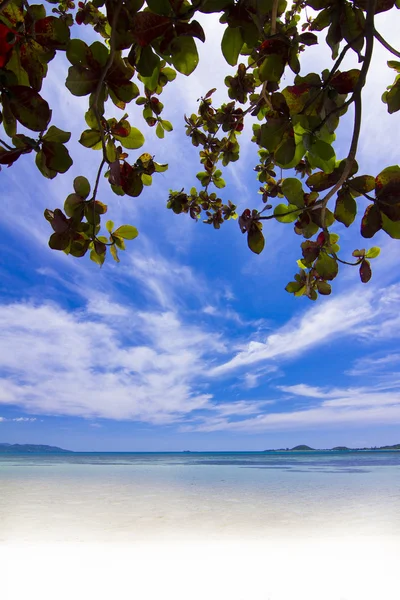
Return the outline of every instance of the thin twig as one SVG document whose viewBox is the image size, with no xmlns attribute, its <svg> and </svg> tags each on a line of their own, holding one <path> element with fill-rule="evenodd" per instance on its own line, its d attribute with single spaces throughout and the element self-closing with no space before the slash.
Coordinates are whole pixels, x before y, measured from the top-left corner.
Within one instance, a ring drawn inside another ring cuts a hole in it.
<svg viewBox="0 0 400 600">
<path fill-rule="evenodd" d="M 300 114 L 304 114 L 307 109 L 318 99 L 320 95 L 330 82 L 338 69 L 344 58 L 349 49 L 352 47 L 351 44 L 347 44 L 342 50 L 338 58 L 332 68 L 327 79 L 324 83 L 322 87 L 316 95 L 308 100 L 302 110 Z M 357 36 L 353 42 L 357 40 L 361 36 Z M 331 116 L 332 112 L 328 115 Z"/>
<path fill-rule="evenodd" d="M 341 259 L 338 257 L 336 253 L 332 253 L 333 257 L 339 262 L 346 265 L 353 266 L 358 266 L 364 259 L 364 257 L 362 257 L 357 261 L 352 263 Z"/>
<path fill-rule="evenodd" d="M 394 55 L 400 58 L 400 52 L 398 51 L 389 44 L 375 28 L 374 33 L 374 35 L 377 40 L 390 52 Z"/>
<path fill-rule="evenodd" d="M 103 158 L 99 167 L 92 196 L 91 201 L 93 205 L 93 209 L 92 213 L 93 217 L 93 230 L 92 239 L 95 240 L 97 239 L 96 234 L 96 212 L 95 210 L 96 206 L 95 201 L 96 203 L 96 197 L 99 184 L 102 171 L 104 164 L 106 164 L 106 160 Z"/>
<path fill-rule="evenodd" d="M 343 172 L 339 180 L 335 185 L 322 200 L 321 221 L 324 231 L 326 231 L 325 222 L 325 213 L 327 204 L 330 199 L 341 187 L 351 173 L 357 150 L 361 126 L 362 108 L 362 104 L 361 93 L 366 81 L 366 77 L 369 69 L 373 50 L 374 36 L 374 13 L 377 0 L 368 0 L 365 29 L 366 49 L 364 60 L 352 97 L 354 104 L 354 121 L 353 134 L 349 151 Z"/>
<path fill-rule="evenodd" d="M 124 0 L 119 0 L 114 13 L 111 25 L 110 46 L 110 54 L 99 79 L 94 93 L 93 102 L 91 106 L 95 114 L 98 124 L 101 137 L 104 161 L 108 163 L 105 140 L 104 131 L 98 106 L 99 99 L 102 87 L 108 72 L 112 65 L 115 53 L 115 38 L 116 24 Z"/>
<path fill-rule="evenodd" d="M 101 174 L 104 164 L 107 162 L 103 159 L 99 167 L 92 196 L 92 200 L 95 201 L 96 199 L 97 192 L 101 175 Z"/>
<path fill-rule="evenodd" d="M 14 148 L 9 145 L 4 141 L 1 138 L 0 140 L 0 144 L 1 144 L 6 148 L 11 151 L 12 150 L 16 149 Z"/>
</svg>

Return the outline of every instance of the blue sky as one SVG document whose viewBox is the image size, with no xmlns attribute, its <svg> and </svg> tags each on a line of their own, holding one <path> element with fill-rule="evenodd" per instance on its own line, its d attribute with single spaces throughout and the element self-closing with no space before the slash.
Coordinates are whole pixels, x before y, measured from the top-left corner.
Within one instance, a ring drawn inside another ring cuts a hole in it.
<svg viewBox="0 0 400 600">
<path fill-rule="evenodd" d="M 2 170 L 1 264 L 0 359 L 0 442 L 53 444 L 76 450 L 152 451 L 207 450 L 258 450 L 307 443 L 316 447 L 378 445 L 400 443 L 400 343 L 398 242 L 377 235 L 370 245 L 382 245 L 382 255 L 374 261 L 374 277 L 368 286 L 360 283 L 356 269 L 342 267 L 332 296 L 314 303 L 288 295 L 283 289 L 296 271 L 301 239 L 293 234 L 292 226 L 269 222 L 265 228 L 266 248 L 259 257 L 250 252 L 236 222 L 228 222 L 218 231 L 165 209 L 169 189 L 195 186 L 198 167 L 197 151 L 184 134 L 183 112 L 196 112 L 196 99 L 215 86 L 215 104 L 226 100 L 223 78 L 231 70 L 220 57 L 219 44 L 223 29 L 211 15 L 202 18 L 209 41 L 200 50 L 200 66 L 191 78 L 179 77 L 162 96 L 165 117 L 174 123 L 174 131 L 160 142 L 142 120 L 138 107 L 129 108 L 131 123 L 142 130 L 146 138 L 144 149 L 170 165 L 139 198 L 115 197 L 103 181 L 97 197 L 109 205 L 109 217 L 119 224 L 129 223 L 138 227 L 141 235 L 129 244 L 118 266 L 109 259 L 101 270 L 88 259 L 73 259 L 48 248 L 49 226 L 42 216 L 44 208 L 61 207 L 77 174 L 94 180 L 100 155 L 71 142 L 69 148 L 75 164 L 66 175 L 47 182 L 35 169 L 32 155 L 24 156 L 11 168 Z M 377 174 L 385 166 L 396 164 L 398 115 L 388 116 L 379 96 L 394 77 L 386 66 L 387 52 L 378 46 L 365 92 L 364 127 L 360 142 L 359 173 Z M 52 123 L 73 133 L 75 140 L 86 126 L 83 119 L 87 98 L 73 98 L 64 86 L 67 63 L 61 56 L 52 64 L 43 92 L 53 109 Z M 226 169 L 223 197 L 239 205 L 239 209 L 259 207 L 258 185 L 252 168 L 258 162 L 249 124 L 242 136 L 242 160 Z M 327 51 L 314 46 L 308 49 L 303 72 L 323 70 L 331 60 Z M 349 231 L 339 227 L 344 258 L 355 248 L 366 246 L 356 225 Z M 393 45 L 397 36 L 389 14 L 378 16 L 377 27 Z M 337 158 L 345 157 L 352 126 L 347 120 L 336 142 Z"/>
</svg>

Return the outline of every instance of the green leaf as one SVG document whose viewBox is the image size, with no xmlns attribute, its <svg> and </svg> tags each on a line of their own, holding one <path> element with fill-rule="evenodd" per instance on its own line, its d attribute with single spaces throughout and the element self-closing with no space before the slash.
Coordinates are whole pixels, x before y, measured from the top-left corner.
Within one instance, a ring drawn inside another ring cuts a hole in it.
<svg viewBox="0 0 400 600">
<path fill-rule="evenodd" d="M 310 163 L 315 167 L 319 167 L 326 173 L 332 173 L 335 167 L 336 162 L 336 158 L 334 150 L 332 146 L 326 142 L 320 140 L 316 140 L 312 145 L 308 151 Z"/>
<path fill-rule="evenodd" d="M 398 61 L 390 60 L 392 61 L 388 61 L 387 63 L 389 67 L 395 70 L 399 73 L 400 73 L 400 62 Z"/>
<path fill-rule="evenodd" d="M 304 194 L 301 182 L 295 178 L 288 178 L 283 181 L 282 186 L 282 192 L 290 204 L 300 207 L 304 207 Z"/>
<path fill-rule="evenodd" d="M 175 38 L 171 44 L 171 57 L 172 63 L 176 70 L 185 75 L 190 75 L 196 68 L 199 61 L 197 48 L 193 38 L 191 37 L 182 36 L 182 37 Z"/>
<path fill-rule="evenodd" d="M 171 132 L 173 129 L 173 127 L 171 123 L 167 120 L 161 120 L 161 124 L 165 131 Z"/>
<path fill-rule="evenodd" d="M 383 94 L 382 99 L 388 106 L 388 113 L 392 114 L 400 110 L 400 76 L 398 76 L 395 81 L 393 85 L 389 87 L 388 91 Z"/>
<path fill-rule="evenodd" d="M 295 210 L 299 207 L 289 204 L 290 205 L 280 204 L 275 207 L 274 211 L 274 215 L 277 221 L 283 223 L 291 223 L 297 220 L 301 210 Z"/>
<path fill-rule="evenodd" d="M 336 260 L 325 253 L 322 252 L 319 256 L 315 264 L 315 268 L 318 273 L 323 279 L 328 280 L 333 280 L 336 276 L 338 272 L 338 265 Z"/>
<path fill-rule="evenodd" d="M 7 70 L 11 71 L 15 74 L 20 85 L 29 86 L 30 83 L 27 71 L 22 67 L 21 61 L 20 52 L 13 51 L 11 57 L 7 63 Z M 0 60 L 1 61 L 2 56 Z"/>
<path fill-rule="evenodd" d="M 105 225 L 108 232 L 111 234 L 114 228 L 114 222 L 110 220 L 108 220 Z"/>
<path fill-rule="evenodd" d="M 46 163 L 46 159 L 43 152 L 40 150 L 36 155 L 35 162 L 37 167 L 44 177 L 49 178 L 47 179 L 52 179 L 57 176 L 57 172 L 49 168 L 48 167 Z"/>
<path fill-rule="evenodd" d="M 73 217 L 76 211 L 81 210 L 83 215 L 83 210 L 84 202 L 83 198 L 77 194 L 70 194 L 66 199 L 64 203 L 64 211 L 68 217 Z"/>
<path fill-rule="evenodd" d="M 278 54 L 271 54 L 266 56 L 259 69 L 259 77 L 261 82 L 267 81 L 274 82 L 279 82 L 283 74 L 285 67 L 285 61 L 284 57 Z"/>
<path fill-rule="evenodd" d="M 161 164 L 154 162 L 155 171 L 159 173 L 164 172 L 167 170 L 168 170 L 168 164 Z"/>
<path fill-rule="evenodd" d="M 115 235 L 127 240 L 131 240 L 135 239 L 138 235 L 138 229 L 130 225 L 123 225 L 113 232 L 114 234 Z"/>
<path fill-rule="evenodd" d="M 267 149 L 269 152 L 273 153 L 278 147 L 281 144 L 285 134 L 290 128 L 290 122 L 286 119 L 281 119 L 276 121 L 264 123 L 259 130 L 259 143 L 262 147 Z"/>
<path fill-rule="evenodd" d="M 99 72 L 95 70 L 86 69 L 77 65 L 69 68 L 65 85 L 74 96 L 85 96 L 95 91 L 96 89 L 99 78 Z"/>
<path fill-rule="evenodd" d="M 90 129 L 92 130 L 85 130 L 81 135 L 79 142 L 84 146 L 88 148 L 101 149 L 101 135 L 99 131 Z"/>
<path fill-rule="evenodd" d="M 297 260 L 296 262 L 300 269 L 305 270 L 307 270 L 308 267 L 305 265 L 301 259 Z"/>
<path fill-rule="evenodd" d="M 305 287 L 302 282 L 292 281 L 294 282 L 289 282 L 285 288 L 285 289 L 287 292 L 295 294 Z"/>
<path fill-rule="evenodd" d="M 69 169 L 73 162 L 70 156 L 66 147 L 61 143 L 55 142 L 51 142 L 45 141 L 42 146 L 42 151 L 45 157 L 47 167 L 59 173 L 65 173 Z"/>
<path fill-rule="evenodd" d="M 348 228 L 353 222 L 356 216 L 357 212 L 357 204 L 355 200 L 349 191 L 342 191 L 338 193 L 335 209 L 334 215 L 337 221 L 341 222 Z"/>
<path fill-rule="evenodd" d="M 142 173 L 141 176 L 142 181 L 144 185 L 149 186 L 153 185 L 152 184 L 152 176 L 145 173 Z"/>
<path fill-rule="evenodd" d="M 67 249 L 71 241 L 69 233 L 66 232 L 62 233 L 58 233 L 56 232 L 51 235 L 48 243 L 51 249 L 62 251 Z"/>
<path fill-rule="evenodd" d="M 31 87 L 17 85 L 8 87 L 9 97 L 9 104 L 11 112 L 19 122 L 30 130 L 40 132 L 46 130 L 51 117 L 51 111 L 47 102 Z"/>
<path fill-rule="evenodd" d="M 110 253 L 114 260 L 118 263 L 120 262 L 118 255 L 118 254 L 117 250 L 116 245 L 111 245 L 110 248 Z"/>
<path fill-rule="evenodd" d="M 93 249 L 90 253 L 90 259 L 101 267 L 103 264 L 105 260 L 106 254 L 105 252 L 100 254 L 99 254 Z"/>
<path fill-rule="evenodd" d="M 140 57 L 136 64 L 137 70 L 141 76 L 151 78 L 156 70 L 157 72 L 157 80 L 158 76 L 161 62 L 159 57 L 155 54 L 150 46 L 146 46 L 140 50 Z M 134 65 L 132 53 L 130 53 L 129 58 L 130 62 Z M 135 45 L 132 49 L 136 49 Z"/>
<path fill-rule="evenodd" d="M 85 199 L 89 196 L 90 192 L 90 184 L 87 178 L 83 176 L 79 176 L 74 179 L 73 186 L 76 193 L 80 196 Z"/>
<path fill-rule="evenodd" d="M 396 239 L 400 239 L 400 221 L 395 222 L 389 219 L 385 214 L 381 213 L 382 224 L 382 228 L 391 238 Z"/>
<path fill-rule="evenodd" d="M 365 257 L 369 259 L 373 259 L 379 256 L 380 254 L 380 248 L 378 247 L 372 247 L 365 253 Z"/>
<path fill-rule="evenodd" d="M 98 125 L 98 122 L 95 113 L 93 109 L 89 109 L 85 114 L 85 120 L 90 129 L 97 129 Z"/>
<path fill-rule="evenodd" d="M 65 143 L 69 141 L 72 133 L 66 132 L 54 126 L 51 126 L 47 131 L 45 135 L 42 138 L 42 139 L 50 142 L 54 142 Z"/>
<path fill-rule="evenodd" d="M 119 141 L 124 148 L 129 149 L 137 149 L 143 146 L 145 139 L 142 133 L 136 127 L 131 127 L 130 131 L 128 136 L 124 137 L 120 136 L 114 134 L 115 139 Z"/>
<path fill-rule="evenodd" d="M 102 69 L 106 64 L 109 57 L 109 51 L 107 47 L 99 41 L 94 41 L 90 46 L 90 50 L 94 60 L 95 60 Z M 94 61 L 90 61 L 91 63 Z"/>
<path fill-rule="evenodd" d="M 286 137 L 277 148 L 274 154 L 274 156 L 276 163 L 284 168 L 288 168 L 288 166 L 293 160 L 295 156 L 296 152 L 296 145 L 295 141 L 293 137 Z"/>
<path fill-rule="evenodd" d="M 234 67 L 237 63 L 239 55 L 244 43 L 241 28 L 239 27 L 230 27 L 228 26 L 225 30 L 221 43 L 221 47 L 223 55 L 228 64 Z"/>
<path fill-rule="evenodd" d="M 106 146 L 106 152 L 107 160 L 111 163 L 115 162 L 117 159 L 117 153 L 115 143 L 110 137 L 107 141 Z"/>
<path fill-rule="evenodd" d="M 163 128 L 161 124 L 162 123 L 157 123 L 156 130 L 156 134 L 159 139 L 163 139 L 165 135 L 164 129 Z"/>
<path fill-rule="evenodd" d="M 226 185 L 225 180 L 220 177 L 215 177 L 215 175 L 212 179 L 214 185 L 219 189 L 221 189 L 225 187 Z"/>
<path fill-rule="evenodd" d="M 247 240 L 248 246 L 252 252 L 257 253 L 255 254 L 260 254 L 264 248 L 265 244 L 265 239 L 260 227 L 261 223 L 253 223 L 248 232 Z"/>
<path fill-rule="evenodd" d="M 73 39 L 68 42 L 66 52 L 66 56 L 70 63 L 75 66 L 88 66 L 91 55 L 89 48 L 85 42 L 79 39 Z"/>
<path fill-rule="evenodd" d="M 375 186 L 375 180 L 373 176 L 367 175 L 363 175 L 349 180 L 348 183 L 352 190 L 355 190 L 361 194 L 370 192 L 374 190 Z"/>
<path fill-rule="evenodd" d="M 330 295 L 331 293 L 331 285 L 325 281 L 318 281 L 317 284 L 317 288 L 318 292 L 322 295 Z"/>
</svg>

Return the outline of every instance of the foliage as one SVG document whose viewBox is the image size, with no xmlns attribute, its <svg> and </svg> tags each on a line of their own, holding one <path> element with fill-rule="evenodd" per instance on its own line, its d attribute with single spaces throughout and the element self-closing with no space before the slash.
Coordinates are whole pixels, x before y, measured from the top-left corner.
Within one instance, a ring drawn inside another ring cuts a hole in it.
<svg viewBox="0 0 400 600">
<path fill-rule="evenodd" d="M 71 95 L 88 97 L 87 127 L 78 140 L 84 147 L 99 151 L 101 155 L 92 190 L 86 175 L 77 177 L 62 209 L 44 211 L 53 231 L 49 241 L 50 248 L 81 258 L 88 252 L 92 260 L 102 266 L 108 252 L 119 262 L 118 251 L 139 234 L 130 224 L 116 227 L 110 219 L 105 224 L 107 235 L 101 234 L 102 218 L 109 208 L 96 197 L 104 168 L 108 186 L 118 195 L 139 196 L 145 186 L 151 185 L 153 175 L 167 170 L 167 165 L 158 164 L 150 153 L 137 154 L 129 161 L 129 153 L 144 146 L 144 134 L 130 122 L 125 108 L 133 101 L 142 108 L 144 121 L 161 139 L 174 127 L 162 117 L 163 105 L 159 98 L 165 86 L 174 81 L 177 71 L 189 77 L 198 64 L 197 44 L 207 38 L 198 18 L 203 13 L 218 13 L 224 28 L 221 50 L 228 64 L 238 68 L 225 79 L 229 101 L 216 108 L 212 103 L 213 88 L 201 98 L 197 114 L 185 116 L 186 132 L 194 146 L 199 147 L 202 170 L 196 175 L 200 188 L 170 192 L 166 207 L 219 229 L 225 220 L 236 219 L 251 251 L 259 255 L 264 248 L 263 220 L 292 224 L 295 234 L 302 236 L 300 270 L 286 288 L 288 292 L 315 300 L 319 294 L 328 295 L 341 263 L 358 266 L 362 283 L 372 278 L 370 260 L 378 256 L 380 248 L 356 249 L 350 262 L 340 258 L 336 223 L 350 227 L 367 199 L 369 203 L 361 219 L 361 235 L 368 240 L 381 230 L 400 240 L 400 167 L 391 165 L 376 175 L 358 174 L 356 156 L 361 124 L 362 95 L 376 39 L 397 58 L 400 54 L 375 30 L 374 14 L 399 8 L 400 0 L 296 0 L 290 5 L 284 0 L 192 0 L 90 0 L 76 4 L 70 0 L 48 0 L 52 7 L 28 4 L 27 0 L 0 1 L 0 122 L 9 141 L 0 140 L 0 164 L 10 166 L 24 155 L 35 153 L 35 163 L 43 176 L 51 179 L 67 171 L 73 162 L 66 147 L 71 134 L 51 123 L 51 108 L 41 93 L 42 83 L 57 52 L 64 52 L 70 64 L 65 84 Z M 236 214 L 236 205 L 220 197 L 225 186 L 221 168 L 239 160 L 239 138 L 246 120 L 252 122 L 254 144 L 258 147 L 259 161 L 255 168 L 260 186 L 262 206 Z M 301 61 L 308 47 L 320 43 L 324 35 L 335 62 L 321 73 L 300 73 Z M 337 160 L 334 145 L 337 127 L 351 105 L 355 111 L 351 144 L 346 158 Z M 400 111 L 400 61 L 390 60 L 387 65 L 396 72 L 396 79 L 381 97 L 390 114 Z M 74 34 L 83 26 L 91 26 L 100 38 L 90 45 L 71 35 L 71 27 Z M 359 69 L 340 70 L 345 56 L 352 51 L 358 55 Z M 110 101 L 121 110 L 121 119 L 106 118 Z M 283 87 L 281 80 L 288 69 L 294 73 L 294 84 Z M 20 125 L 30 131 L 31 135 L 19 132 Z"/>
</svg>

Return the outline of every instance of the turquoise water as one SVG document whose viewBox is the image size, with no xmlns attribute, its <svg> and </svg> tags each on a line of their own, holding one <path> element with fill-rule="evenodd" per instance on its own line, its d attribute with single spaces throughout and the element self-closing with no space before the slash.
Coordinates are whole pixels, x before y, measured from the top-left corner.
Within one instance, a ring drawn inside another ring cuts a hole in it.
<svg viewBox="0 0 400 600">
<path fill-rule="evenodd" d="M 268 539 L 276 535 L 334 535 L 338 534 L 400 536 L 400 452 L 381 452 L 253 453 L 83 453 L 44 455 L 0 455 L 0 541 L 16 539 L 115 540 L 190 538 L 222 539 L 240 537 L 255 539 Z"/>
</svg>

